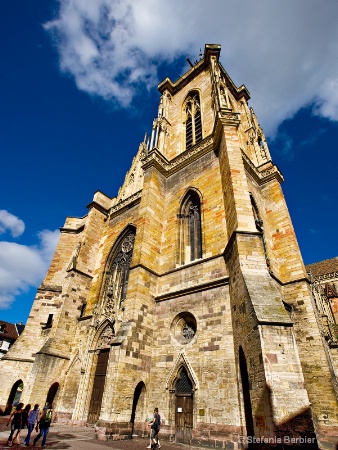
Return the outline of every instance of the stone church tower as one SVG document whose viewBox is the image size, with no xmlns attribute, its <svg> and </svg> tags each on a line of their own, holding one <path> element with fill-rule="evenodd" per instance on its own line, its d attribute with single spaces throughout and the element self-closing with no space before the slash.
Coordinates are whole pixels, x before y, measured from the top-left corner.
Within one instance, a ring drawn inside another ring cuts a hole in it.
<svg viewBox="0 0 338 450">
<path fill-rule="evenodd" d="M 168 77 L 158 85 L 161 97 L 151 136 L 141 144 L 117 197 L 110 198 L 98 191 L 88 206 L 88 214 L 82 218 L 67 217 L 50 269 L 38 291 L 24 332 L 0 364 L 0 403 L 11 403 L 18 386 L 23 384 L 22 402 L 52 402 L 59 422 L 96 424 L 99 439 L 147 434 L 145 421 L 158 406 L 162 419 L 161 438 L 213 447 L 244 448 L 255 441 L 261 450 L 275 444 L 300 444 L 306 448 L 335 449 L 338 441 L 337 370 L 337 349 L 328 346 L 320 331 L 318 314 L 281 187 L 283 176 L 271 159 L 265 137 L 252 108 L 248 107 L 249 93 L 245 86 L 237 87 L 219 62 L 220 45 L 206 45 L 203 58 L 174 83 Z"/>
</svg>

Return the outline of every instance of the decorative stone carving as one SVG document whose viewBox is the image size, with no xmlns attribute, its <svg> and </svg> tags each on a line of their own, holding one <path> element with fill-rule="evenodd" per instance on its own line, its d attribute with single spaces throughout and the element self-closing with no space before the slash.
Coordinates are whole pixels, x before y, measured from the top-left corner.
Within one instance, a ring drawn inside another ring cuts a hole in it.
<svg viewBox="0 0 338 450">
<path fill-rule="evenodd" d="M 109 348 L 109 345 L 111 341 L 114 336 L 114 333 L 111 327 L 109 326 L 107 326 L 103 331 L 100 336 L 98 340 L 96 345 L 96 349 L 102 349 Z"/>
</svg>

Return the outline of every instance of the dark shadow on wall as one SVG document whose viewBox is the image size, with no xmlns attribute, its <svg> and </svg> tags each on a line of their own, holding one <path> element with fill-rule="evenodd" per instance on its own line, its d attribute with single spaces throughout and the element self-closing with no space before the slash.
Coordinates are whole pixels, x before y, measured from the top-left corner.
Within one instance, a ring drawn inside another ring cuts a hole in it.
<svg viewBox="0 0 338 450">
<path fill-rule="evenodd" d="M 270 449 L 283 450 L 295 450 L 299 449 L 314 450 L 319 450 L 314 429 L 312 416 L 310 408 L 306 408 L 296 415 L 291 417 L 286 421 L 279 424 L 275 423 L 273 419 L 272 398 L 272 393 L 270 388 L 266 385 L 258 407 L 253 418 L 256 430 L 256 437 L 251 439 L 247 448 L 252 449 L 266 450 Z M 264 431 L 268 428 L 273 428 L 272 437 L 264 437 Z M 266 417 L 272 417 L 270 425 L 266 423 Z M 261 429 L 261 436 L 257 436 L 257 429 Z M 335 443 L 332 442 L 330 448 L 335 448 Z"/>
</svg>

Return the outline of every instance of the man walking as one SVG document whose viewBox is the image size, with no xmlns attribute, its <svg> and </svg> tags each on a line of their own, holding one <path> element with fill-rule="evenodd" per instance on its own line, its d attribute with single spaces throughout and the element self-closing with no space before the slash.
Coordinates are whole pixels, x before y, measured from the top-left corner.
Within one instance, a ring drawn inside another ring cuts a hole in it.
<svg viewBox="0 0 338 450">
<path fill-rule="evenodd" d="M 24 445 L 27 446 L 29 446 L 30 442 L 30 437 L 33 430 L 35 426 L 38 422 L 39 410 L 39 404 L 35 404 L 34 407 L 34 409 L 29 412 L 28 419 L 28 432 L 26 437 L 24 441 Z"/>
<path fill-rule="evenodd" d="M 36 443 L 37 443 L 41 436 L 43 436 L 42 443 L 42 448 L 46 448 L 46 440 L 50 425 L 51 425 L 52 417 L 52 405 L 46 405 L 43 410 L 43 412 L 38 422 L 38 424 L 40 431 L 38 435 L 35 438 L 33 442 L 33 447 L 35 447 Z"/>
</svg>

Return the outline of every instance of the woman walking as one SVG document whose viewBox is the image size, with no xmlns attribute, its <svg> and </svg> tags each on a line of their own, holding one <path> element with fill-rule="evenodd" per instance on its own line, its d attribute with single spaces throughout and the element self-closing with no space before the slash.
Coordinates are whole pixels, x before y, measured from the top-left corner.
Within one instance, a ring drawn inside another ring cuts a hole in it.
<svg viewBox="0 0 338 450">
<path fill-rule="evenodd" d="M 22 419 L 20 427 L 17 431 L 13 438 L 13 442 L 15 442 L 18 444 L 20 444 L 20 438 L 19 440 L 21 430 L 24 428 L 28 427 L 28 416 L 30 412 L 31 408 L 31 404 L 27 404 L 23 410 L 22 413 Z"/>
<path fill-rule="evenodd" d="M 14 411 L 11 413 L 7 423 L 7 427 L 11 422 L 11 431 L 6 445 L 10 447 L 12 446 L 12 441 L 14 432 L 21 429 L 22 423 L 23 408 L 24 404 L 23 403 L 19 403 Z"/>
</svg>

